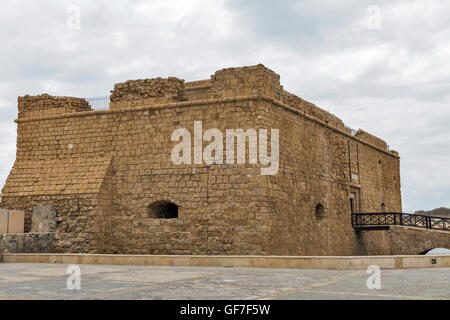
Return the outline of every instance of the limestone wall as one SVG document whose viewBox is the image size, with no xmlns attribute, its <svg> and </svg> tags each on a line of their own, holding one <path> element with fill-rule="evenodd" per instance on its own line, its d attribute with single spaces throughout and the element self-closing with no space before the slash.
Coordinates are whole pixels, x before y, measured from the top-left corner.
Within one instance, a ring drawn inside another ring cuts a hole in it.
<svg viewBox="0 0 450 320">
<path fill-rule="evenodd" d="M 60 221 L 56 232 L 54 249 L 73 252 L 91 252 L 96 249 L 101 252 L 158 253 L 190 253 L 243 254 L 262 253 L 262 242 L 257 237 L 268 220 L 261 217 L 258 207 L 266 201 L 259 188 L 258 167 L 246 165 L 232 166 L 176 165 L 171 162 L 170 156 L 173 144 L 170 140 L 174 128 L 188 128 L 192 133 L 194 120 L 202 120 L 206 129 L 212 127 L 225 131 L 229 127 L 256 127 L 255 114 L 251 100 L 239 102 L 197 104 L 181 107 L 141 110 L 134 109 L 122 112 L 90 112 L 78 117 L 59 117 L 28 121 L 19 121 L 18 152 L 14 170 L 19 173 L 28 170 L 28 163 L 45 158 L 58 159 L 38 164 L 44 168 L 44 172 L 38 171 L 35 179 L 45 178 L 42 186 L 46 189 L 48 185 L 52 192 L 20 190 L 19 181 L 13 172 L 3 190 L 2 206 L 12 208 L 23 208 L 30 214 L 33 205 L 39 203 L 55 205 Z M 169 220 L 156 220 L 148 217 L 147 205 L 160 200 L 169 200 L 179 205 L 179 219 Z M 108 176 L 96 159 L 107 154 L 111 157 L 110 182 L 98 185 L 96 176 Z M 73 176 L 66 174 L 73 171 L 52 165 L 60 162 L 76 167 Z M 53 192 L 53 188 L 69 184 L 68 193 Z M 33 175 L 19 175 L 23 178 L 30 179 L 31 186 L 33 181 Z M 89 163 L 93 164 L 99 171 L 91 171 Z M 62 173 L 57 177 L 50 173 L 54 171 Z M 70 159 L 80 159 L 80 165 Z M 99 242 L 106 246 L 99 249 Z M 97 185 L 106 191 L 97 190 Z M 101 216 L 102 222 L 96 223 Z M 100 194 L 96 198 L 92 193 Z"/>
<path fill-rule="evenodd" d="M 297 96 L 286 91 L 283 91 L 282 95 L 282 99 L 280 101 L 298 110 L 303 113 L 304 113 L 324 122 L 340 129 L 345 130 L 342 120 L 333 115 L 328 112 L 305 100 Z"/>
<path fill-rule="evenodd" d="M 96 220 L 97 216 L 94 211 L 97 205 L 95 197 L 91 195 L 75 194 L 70 195 L 15 196 L 11 197 L 5 196 L 1 203 L 2 207 L 19 208 L 26 211 L 25 232 L 31 232 L 31 219 L 34 205 L 51 205 L 55 207 L 56 211 L 56 224 L 55 229 L 49 231 L 54 232 L 52 239 L 54 243 L 53 248 L 53 252 L 95 252 L 97 239 L 97 235 L 93 232 L 94 228 L 97 224 Z"/>
<path fill-rule="evenodd" d="M 0 254 L 5 252 L 14 253 L 40 253 L 53 252 L 52 244 L 53 242 L 53 238 L 51 233 L 17 233 L 15 234 L 0 234 Z"/>
<path fill-rule="evenodd" d="M 357 232 L 357 236 L 360 246 L 361 254 L 366 255 L 409 255 L 420 254 L 428 250 L 435 248 L 450 248 L 450 233 L 445 231 L 429 230 L 420 228 L 397 226 L 392 226 L 385 230 L 362 230 Z"/>
<path fill-rule="evenodd" d="M 185 93 L 184 80 L 173 77 L 166 78 L 168 79 L 158 78 L 150 79 L 130 80 L 124 83 L 115 84 L 114 88 L 111 92 L 110 100 L 111 102 L 110 109 L 117 109 L 127 107 L 127 101 L 146 100 L 147 104 L 152 103 L 156 104 L 183 101 L 187 99 L 184 97 Z"/>
<path fill-rule="evenodd" d="M 396 156 L 358 141 L 340 131 L 340 126 L 327 126 L 321 121 L 316 121 L 277 104 L 267 103 L 262 116 L 267 122 L 267 127 L 280 129 L 280 172 L 275 176 L 271 176 L 268 188 L 271 214 L 272 215 L 269 241 L 272 254 L 293 255 L 351 255 L 358 251 L 355 240 L 355 234 L 351 224 L 350 192 L 355 190 L 358 194 L 358 211 L 380 212 L 380 202 L 385 201 L 391 211 L 401 211 L 400 185 L 393 180 L 398 173 L 399 160 Z M 353 154 L 354 160 L 353 170 L 358 173 L 358 181 L 352 181 L 351 168 L 351 153 L 350 144 L 359 150 L 358 154 Z M 316 208 L 320 203 L 325 209 L 325 215 L 316 216 Z M 383 168 L 378 168 L 378 158 L 384 161 Z"/>
<path fill-rule="evenodd" d="M 35 96 L 30 96 L 28 95 L 18 98 L 18 118 L 33 117 L 37 117 L 47 115 L 52 115 L 75 112 L 86 111 L 92 110 L 91 108 L 86 100 L 82 98 L 66 97 L 56 97 L 45 94 Z"/>
<path fill-rule="evenodd" d="M 213 98 L 219 98 L 241 96 L 256 95 L 258 94 L 267 96 L 279 100 L 281 99 L 283 88 L 280 84 L 280 76 L 271 70 L 260 64 L 255 66 L 238 68 L 228 68 L 217 71 L 211 78 L 212 87 L 211 90 Z"/>
<path fill-rule="evenodd" d="M 116 85 L 112 93 L 110 110 L 79 112 L 53 113 L 61 106 L 55 105 L 49 112 L 39 109 L 39 113 L 19 113 L 16 163 L 3 189 L 0 207 L 26 210 L 25 231 L 29 231 L 33 206 L 39 204 L 54 205 L 57 212 L 53 248 L 55 252 L 78 252 L 164 254 L 245 254 L 347 255 L 357 254 L 360 249 L 350 220 L 350 192 L 357 190 L 361 211 L 378 211 L 382 201 L 389 210 L 401 211 L 398 155 L 363 137 L 353 137 L 338 118 L 301 99 L 286 93 L 280 84 L 278 75 L 261 65 L 251 67 L 223 69 L 217 72 L 208 80 L 187 83 L 175 78 L 132 81 Z M 176 143 L 170 140 L 174 129 L 185 128 L 193 135 L 195 121 L 202 121 L 203 131 L 214 127 L 225 133 L 227 129 L 280 129 L 280 170 L 275 176 L 261 176 L 260 171 L 261 164 L 174 164 L 171 160 L 171 152 Z M 149 212 L 149 204 L 164 200 L 179 205 L 177 219 L 154 219 Z M 315 208 L 319 203 L 325 207 L 325 215 L 317 217 Z M 352 173 L 358 177 L 352 180 Z"/>
</svg>

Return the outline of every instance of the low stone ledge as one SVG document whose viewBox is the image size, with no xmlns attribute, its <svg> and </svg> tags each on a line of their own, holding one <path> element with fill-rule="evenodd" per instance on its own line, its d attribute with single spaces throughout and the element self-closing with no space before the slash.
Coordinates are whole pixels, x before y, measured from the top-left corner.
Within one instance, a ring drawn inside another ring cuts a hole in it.
<svg viewBox="0 0 450 320">
<path fill-rule="evenodd" d="M 46 263 L 79 264 L 132 265 L 161 266 L 184 266 L 207 267 L 228 267 L 277 268 L 302 269 L 356 270 L 366 270 L 369 266 L 376 265 L 383 269 L 420 268 L 435 268 L 450 267 L 450 255 L 428 256 L 421 255 L 405 256 L 216 256 L 194 255 L 125 255 L 103 254 L 53 254 L 49 253 L 25 254 L 6 253 L 2 255 L 2 263 Z"/>
</svg>

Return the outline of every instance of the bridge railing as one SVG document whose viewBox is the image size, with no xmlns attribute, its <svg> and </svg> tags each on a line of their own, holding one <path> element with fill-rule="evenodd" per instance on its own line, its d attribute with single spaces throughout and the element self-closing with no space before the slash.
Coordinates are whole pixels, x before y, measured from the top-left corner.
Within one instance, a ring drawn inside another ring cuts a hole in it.
<svg viewBox="0 0 450 320">
<path fill-rule="evenodd" d="M 354 228 L 371 227 L 397 225 L 408 226 L 439 230 L 450 231 L 450 218 L 412 214 L 392 212 L 379 212 L 375 213 L 352 213 L 352 224 Z"/>
</svg>

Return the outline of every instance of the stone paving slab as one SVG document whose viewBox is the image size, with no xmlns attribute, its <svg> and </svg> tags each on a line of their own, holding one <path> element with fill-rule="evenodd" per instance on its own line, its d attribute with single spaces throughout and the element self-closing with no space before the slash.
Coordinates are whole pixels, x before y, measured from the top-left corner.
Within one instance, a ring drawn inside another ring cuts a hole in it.
<svg viewBox="0 0 450 320">
<path fill-rule="evenodd" d="M 215 299 L 245 300 L 250 299 L 345 299 L 450 299 L 450 268 L 381 270 L 381 290 L 369 290 L 366 284 L 369 274 L 362 270 L 331 270 L 240 268 L 202 267 L 115 266 L 111 265 L 79 265 L 81 273 L 81 290 L 67 290 L 66 281 L 69 276 L 66 272 L 69 264 L 39 264 L 9 263 L 0 265 L 0 299 L 151 299 L 155 300 L 182 299 L 202 300 Z"/>
</svg>

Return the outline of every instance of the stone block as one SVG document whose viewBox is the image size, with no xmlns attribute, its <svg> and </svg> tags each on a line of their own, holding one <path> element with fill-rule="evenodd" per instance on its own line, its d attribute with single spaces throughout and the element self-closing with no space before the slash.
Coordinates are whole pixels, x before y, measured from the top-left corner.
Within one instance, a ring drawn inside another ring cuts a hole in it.
<svg viewBox="0 0 450 320">
<path fill-rule="evenodd" d="M 56 209 L 51 205 L 39 205 L 33 207 L 32 222 L 31 232 L 49 232 L 53 231 L 56 226 Z"/>
<path fill-rule="evenodd" d="M 22 210 L 9 210 L 8 232 L 9 233 L 24 233 L 24 228 L 25 212 Z"/>
<path fill-rule="evenodd" d="M 0 234 L 4 234 L 8 233 L 8 225 L 9 215 L 9 211 L 4 209 L 0 209 Z"/>
</svg>

